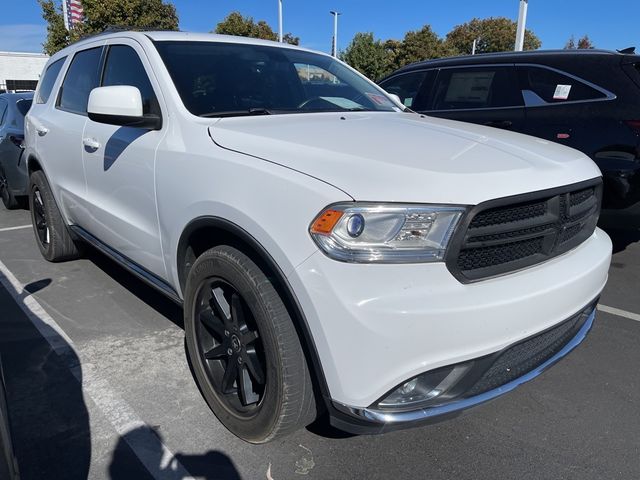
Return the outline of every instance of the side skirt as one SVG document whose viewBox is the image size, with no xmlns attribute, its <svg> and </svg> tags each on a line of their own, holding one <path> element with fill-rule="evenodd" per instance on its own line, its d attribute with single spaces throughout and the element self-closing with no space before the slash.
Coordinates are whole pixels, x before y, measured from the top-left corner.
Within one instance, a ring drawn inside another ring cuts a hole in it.
<svg viewBox="0 0 640 480">
<path fill-rule="evenodd" d="M 76 225 L 70 225 L 70 229 L 74 235 L 88 243 L 113 260 L 134 275 L 149 285 L 162 293 L 177 304 L 181 306 L 183 302 L 173 287 L 157 276 L 105 244 L 100 240 L 82 228 Z"/>
</svg>

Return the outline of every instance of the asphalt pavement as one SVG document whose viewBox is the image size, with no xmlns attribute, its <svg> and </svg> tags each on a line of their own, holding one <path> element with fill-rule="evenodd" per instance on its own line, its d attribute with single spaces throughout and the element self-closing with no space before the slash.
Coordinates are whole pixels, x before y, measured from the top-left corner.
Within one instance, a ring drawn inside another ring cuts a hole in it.
<svg viewBox="0 0 640 480">
<path fill-rule="evenodd" d="M 615 254 L 597 320 L 587 340 L 567 358 L 540 377 L 505 396 L 440 424 L 374 436 L 351 436 L 332 429 L 322 421 L 281 440 L 257 447 L 243 442 L 229 433 L 209 410 L 195 385 L 185 357 L 181 309 L 98 253 L 89 250 L 83 259 L 59 264 L 47 263 L 38 253 L 27 210 L 0 211 L 0 351 L 5 372 L 16 452 L 23 479 L 102 479 L 180 479 L 184 478 L 231 479 L 639 479 L 640 475 L 640 234 L 636 232 L 612 232 Z"/>
</svg>

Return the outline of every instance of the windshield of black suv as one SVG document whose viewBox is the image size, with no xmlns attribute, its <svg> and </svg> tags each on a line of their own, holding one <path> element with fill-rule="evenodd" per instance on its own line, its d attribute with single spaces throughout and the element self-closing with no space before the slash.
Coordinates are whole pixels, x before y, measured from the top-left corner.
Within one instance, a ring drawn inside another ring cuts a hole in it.
<svg viewBox="0 0 640 480">
<path fill-rule="evenodd" d="M 207 117 L 338 111 L 395 111 L 399 110 L 382 91 L 331 57 L 289 48 L 245 44 L 187 41 L 157 41 L 155 45 L 167 68 L 186 108 L 195 115 Z"/>
</svg>

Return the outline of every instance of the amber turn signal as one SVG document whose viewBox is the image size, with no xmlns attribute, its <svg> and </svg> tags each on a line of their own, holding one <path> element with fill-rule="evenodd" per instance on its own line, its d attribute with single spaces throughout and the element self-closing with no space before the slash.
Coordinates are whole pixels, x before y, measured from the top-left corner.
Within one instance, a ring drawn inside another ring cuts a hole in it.
<svg viewBox="0 0 640 480">
<path fill-rule="evenodd" d="M 329 209 L 324 211 L 315 221 L 311 227 L 310 232 L 316 234 L 327 235 L 331 234 L 332 230 L 343 214 L 343 212 L 338 210 L 333 210 Z"/>
</svg>

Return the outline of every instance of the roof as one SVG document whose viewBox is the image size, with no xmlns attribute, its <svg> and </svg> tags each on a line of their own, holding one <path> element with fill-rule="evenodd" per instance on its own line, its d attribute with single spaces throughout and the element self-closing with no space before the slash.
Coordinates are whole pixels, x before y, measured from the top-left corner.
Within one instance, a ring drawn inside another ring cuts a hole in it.
<svg viewBox="0 0 640 480">
<path fill-rule="evenodd" d="M 626 54 L 608 50 L 594 49 L 562 49 L 560 50 L 538 50 L 515 52 L 515 51 L 491 53 L 486 53 L 474 55 L 466 55 L 428 60 L 417 62 L 403 67 L 396 72 L 399 72 L 419 68 L 449 65 L 482 64 L 488 61 L 493 61 L 500 63 L 507 61 L 530 61 L 542 57 L 579 56 L 592 56 L 597 57 L 608 56 L 615 56 L 622 57 Z"/>
<path fill-rule="evenodd" d="M 174 31 L 139 31 L 123 30 L 121 31 L 107 31 L 86 37 L 60 51 L 65 55 L 79 46 L 97 40 L 95 39 L 106 40 L 113 38 L 134 38 L 140 40 L 146 38 L 156 41 L 188 41 L 229 43 L 270 46 L 274 47 L 295 49 L 305 51 L 327 55 L 321 52 L 317 52 L 297 46 L 281 42 L 229 35 L 223 35 L 211 33 L 197 33 Z"/>
</svg>

